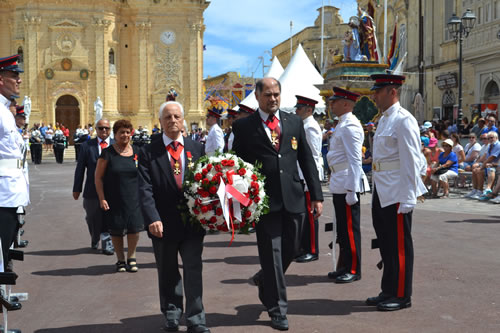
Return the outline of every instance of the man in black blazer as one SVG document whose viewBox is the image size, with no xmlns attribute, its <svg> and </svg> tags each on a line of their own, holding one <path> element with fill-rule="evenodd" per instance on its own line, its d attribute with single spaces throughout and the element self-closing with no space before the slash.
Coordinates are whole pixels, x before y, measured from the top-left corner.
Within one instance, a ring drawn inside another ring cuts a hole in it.
<svg viewBox="0 0 500 333">
<path fill-rule="evenodd" d="M 194 226 L 188 222 L 184 223 L 181 218 L 181 213 L 178 208 L 183 198 L 182 186 L 186 173 L 195 161 L 204 155 L 204 148 L 201 144 L 181 135 L 184 118 L 183 108 L 180 103 L 173 101 L 162 103 L 160 110 L 160 120 L 164 133 L 162 137 L 143 147 L 139 155 L 139 195 L 146 228 L 152 241 L 158 273 L 161 312 L 165 315 L 166 323 L 165 330 L 170 331 L 177 331 L 183 312 L 183 295 L 182 288 L 183 282 L 179 272 L 178 257 L 180 253 L 183 265 L 184 289 L 186 297 L 185 315 L 189 333 L 205 333 L 211 331 L 206 327 L 205 314 L 202 302 L 202 254 L 205 231 L 199 226 Z"/>
<path fill-rule="evenodd" d="M 300 166 L 311 195 L 312 206 L 316 219 L 321 215 L 323 196 L 316 166 L 306 139 L 302 120 L 296 115 L 279 111 L 281 92 L 280 82 L 273 78 L 265 78 L 257 82 L 256 95 L 259 105 L 258 111 L 246 118 L 237 120 L 233 125 L 234 138 L 233 149 L 242 159 L 250 163 L 262 162 L 262 172 L 266 177 L 265 191 L 269 197 L 270 213 L 261 217 L 257 225 L 257 239 L 261 270 L 253 278 L 259 289 L 259 297 L 271 317 L 271 327 L 280 330 L 288 330 L 286 285 L 284 275 L 292 260 L 299 255 L 300 242 L 304 226 L 306 205 L 303 187 L 298 174 L 297 161 Z"/>
<path fill-rule="evenodd" d="M 108 230 L 103 218 L 103 211 L 100 206 L 94 183 L 96 165 L 98 157 L 103 149 L 114 143 L 114 140 L 109 137 L 111 130 L 109 121 L 106 119 L 101 119 L 96 124 L 97 137 L 87 141 L 81 145 L 76 169 L 75 170 L 73 190 L 73 198 L 77 201 L 82 191 L 82 187 L 85 176 L 85 169 L 87 170 L 83 195 L 83 206 L 86 212 L 86 220 L 91 238 L 91 245 L 92 249 L 97 249 L 99 240 L 101 238 L 101 245 L 102 253 L 109 255 L 114 255 L 114 250 Z"/>
</svg>

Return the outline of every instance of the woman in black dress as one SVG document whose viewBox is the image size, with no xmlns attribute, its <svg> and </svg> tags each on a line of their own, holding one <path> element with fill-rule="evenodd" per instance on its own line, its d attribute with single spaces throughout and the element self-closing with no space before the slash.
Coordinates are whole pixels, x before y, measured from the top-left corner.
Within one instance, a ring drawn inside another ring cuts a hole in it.
<svg viewBox="0 0 500 333">
<path fill-rule="evenodd" d="M 101 207 L 105 212 L 104 217 L 110 233 L 117 257 L 116 267 L 118 272 L 137 272 L 136 251 L 140 231 L 144 230 L 144 224 L 138 201 L 137 161 L 138 149 L 129 144 L 133 127 L 129 120 L 117 120 L 113 127 L 115 143 L 102 151 L 97 163 L 95 178 L 95 184 Z M 124 256 L 124 242 L 123 238 L 126 233 L 127 237 L 128 248 L 126 264 Z"/>
</svg>

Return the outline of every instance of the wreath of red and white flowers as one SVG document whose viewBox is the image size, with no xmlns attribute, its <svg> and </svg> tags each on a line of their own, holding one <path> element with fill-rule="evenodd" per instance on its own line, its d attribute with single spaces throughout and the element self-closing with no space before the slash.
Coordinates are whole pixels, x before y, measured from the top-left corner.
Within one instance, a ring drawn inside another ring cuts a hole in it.
<svg viewBox="0 0 500 333">
<path fill-rule="evenodd" d="M 184 194 L 187 200 L 187 206 L 192 220 L 196 220 L 205 230 L 218 230 L 224 232 L 232 232 L 234 238 L 234 230 L 240 230 L 245 234 L 251 226 L 258 221 L 260 216 L 268 212 L 268 199 L 264 190 L 265 177 L 259 172 L 260 166 L 247 163 L 237 156 L 230 153 L 218 154 L 211 156 L 204 156 L 195 163 L 187 177 L 184 186 Z"/>
</svg>

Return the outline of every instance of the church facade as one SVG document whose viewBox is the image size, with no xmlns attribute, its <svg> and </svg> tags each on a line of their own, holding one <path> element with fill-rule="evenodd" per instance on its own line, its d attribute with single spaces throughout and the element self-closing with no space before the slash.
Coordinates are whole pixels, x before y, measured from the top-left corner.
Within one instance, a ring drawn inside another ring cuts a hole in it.
<svg viewBox="0 0 500 333">
<path fill-rule="evenodd" d="M 66 0 L 62 2 L 55 0 L 0 1 L 0 57 L 17 53 L 21 54 L 23 68 L 20 104 L 25 96 L 30 96 L 32 103 L 31 123 L 40 122 L 47 124 L 63 123 L 73 131 L 78 124 L 84 125 L 95 121 L 94 103 L 99 97 L 103 104 L 103 116 L 113 121 L 124 118 L 131 120 L 134 126 L 151 126 L 158 123 L 158 108 L 165 100 L 167 92 L 173 87 L 178 93 L 177 101 L 183 104 L 188 124 L 202 124 L 204 116 L 202 92 L 203 54 L 203 13 L 210 3 L 205 0 Z"/>
</svg>

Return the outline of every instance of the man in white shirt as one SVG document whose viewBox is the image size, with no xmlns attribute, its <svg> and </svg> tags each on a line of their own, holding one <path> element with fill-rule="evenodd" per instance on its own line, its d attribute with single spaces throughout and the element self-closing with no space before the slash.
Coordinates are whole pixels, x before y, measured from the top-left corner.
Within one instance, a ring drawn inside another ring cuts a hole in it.
<svg viewBox="0 0 500 333">
<path fill-rule="evenodd" d="M 205 146 L 205 153 L 209 156 L 214 155 L 216 151 L 223 152 L 224 146 L 225 145 L 224 138 L 224 134 L 218 123 L 222 113 L 222 109 L 213 108 L 208 110 L 206 119 L 206 123 L 210 130 L 207 136 Z"/>
<path fill-rule="evenodd" d="M 367 305 L 376 305 L 379 311 L 393 311 L 403 309 L 411 306 L 413 266 L 413 244 L 411 234 L 412 212 L 419 196 L 423 194 L 426 190 L 420 178 L 420 140 L 418 123 L 414 117 L 399 104 L 400 88 L 405 80 L 404 76 L 385 74 L 375 74 L 370 77 L 376 82 L 372 88 L 374 101 L 382 113 L 373 141 L 373 194 L 372 211 L 373 225 L 376 232 L 383 264 L 382 291 L 379 295 L 366 300 Z"/>
<path fill-rule="evenodd" d="M 328 274 L 329 278 L 334 278 L 336 283 L 350 283 L 361 279 L 361 241 L 360 218 L 360 202 L 359 193 L 363 191 L 362 174 L 362 149 L 364 138 L 364 131 L 359 121 L 352 113 L 355 104 L 360 95 L 354 92 L 335 87 L 333 87 L 334 94 L 330 99 L 330 108 L 335 115 L 339 117 L 339 122 L 330 141 L 330 149 L 327 155 L 328 163 L 331 170 L 330 185 L 337 224 L 337 232 L 340 248 L 339 259 L 340 267 L 335 271 Z"/>
<path fill-rule="evenodd" d="M 313 114 L 317 101 L 303 96 L 296 95 L 297 100 L 296 109 L 296 113 L 303 121 L 307 142 L 311 150 L 318 172 L 319 181 L 322 181 L 324 177 L 323 166 L 323 161 L 321 152 L 322 140 L 322 132 L 318 122 L 314 119 Z M 307 213 L 301 245 L 302 249 L 305 253 L 296 259 L 296 262 L 303 263 L 313 261 L 318 259 L 319 248 L 318 231 L 319 227 L 318 220 L 313 218 L 310 196 L 307 186 L 305 186 L 306 204 Z M 300 180 L 304 182 L 304 177 L 299 165 L 298 167 Z"/>
<path fill-rule="evenodd" d="M 29 202 L 29 187 L 28 174 L 23 171 L 26 162 L 23 153 L 24 141 L 17 128 L 14 116 L 9 109 L 13 96 L 19 96 L 19 85 L 23 82 L 18 74 L 24 71 L 18 67 L 17 63 L 19 55 L 12 56 L 0 59 L 0 235 L 3 258 L 3 265 L 7 265 L 9 261 L 9 248 L 15 239 L 17 233 L 18 225 L 17 209 L 21 206 L 27 206 Z"/>
</svg>

